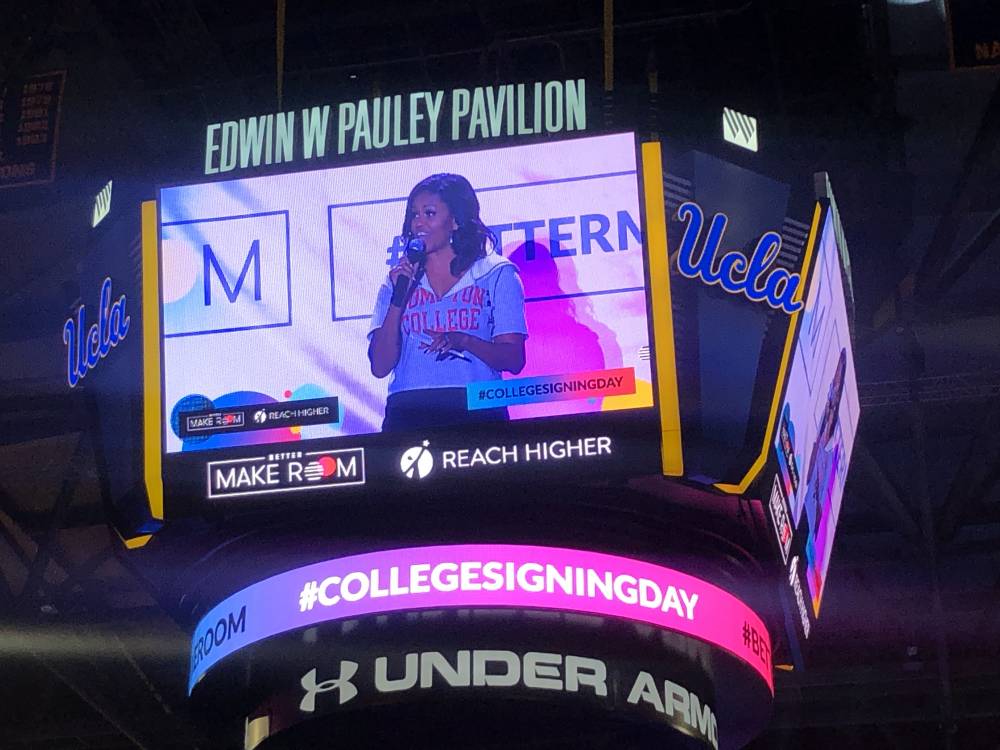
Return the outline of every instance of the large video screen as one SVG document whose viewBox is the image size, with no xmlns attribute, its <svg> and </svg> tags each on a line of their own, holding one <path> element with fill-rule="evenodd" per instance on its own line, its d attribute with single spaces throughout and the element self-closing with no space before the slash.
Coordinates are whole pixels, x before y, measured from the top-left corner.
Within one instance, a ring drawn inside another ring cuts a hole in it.
<svg viewBox="0 0 1000 750">
<path fill-rule="evenodd" d="M 522 421 L 653 407 L 635 135 L 620 134 L 168 188 L 159 191 L 164 451 L 171 454 L 477 424 Z"/>
<path fill-rule="evenodd" d="M 771 489 L 771 507 L 778 531 L 783 556 L 801 554 L 799 565 L 806 581 L 812 616 L 818 618 L 859 417 L 859 402 L 841 261 L 834 228 L 834 214 L 827 209 L 817 248 L 818 253 L 808 287 L 774 444 L 778 472 Z"/>
</svg>

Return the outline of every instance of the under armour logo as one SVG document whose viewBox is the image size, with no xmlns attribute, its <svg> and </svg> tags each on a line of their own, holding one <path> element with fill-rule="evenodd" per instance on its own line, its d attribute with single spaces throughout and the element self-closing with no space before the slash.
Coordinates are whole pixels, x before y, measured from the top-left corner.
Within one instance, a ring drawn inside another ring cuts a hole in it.
<svg viewBox="0 0 1000 750">
<path fill-rule="evenodd" d="M 340 675 L 335 679 L 331 679 L 316 683 L 316 668 L 312 669 L 301 678 L 300 683 L 306 693 L 300 703 L 299 709 L 304 712 L 314 712 L 316 695 L 322 693 L 334 690 L 339 691 L 339 704 L 343 704 L 354 698 L 358 692 L 357 688 L 349 681 L 356 673 L 358 669 L 358 664 L 350 661 L 340 661 Z"/>
</svg>

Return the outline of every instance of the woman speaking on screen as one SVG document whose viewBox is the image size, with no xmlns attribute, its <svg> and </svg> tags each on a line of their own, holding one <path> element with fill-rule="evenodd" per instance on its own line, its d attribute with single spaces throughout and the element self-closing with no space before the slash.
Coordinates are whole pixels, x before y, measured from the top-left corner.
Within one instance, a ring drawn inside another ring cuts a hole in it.
<svg viewBox="0 0 1000 750">
<path fill-rule="evenodd" d="M 524 368 L 526 328 L 523 287 L 515 265 L 496 253 L 496 238 L 479 217 L 480 204 L 468 180 L 457 174 L 435 174 L 416 184 L 409 196 L 402 231 L 403 239 L 414 252 L 393 267 L 378 292 L 369 333 L 369 356 L 372 373 L 379 379 L 391 374 L 383 432 L 508 419 L 506 407 L 467 410 L 466 385 L 471 382 L 499 379 L 503 371 L 518 373 Z"/>
</svg>

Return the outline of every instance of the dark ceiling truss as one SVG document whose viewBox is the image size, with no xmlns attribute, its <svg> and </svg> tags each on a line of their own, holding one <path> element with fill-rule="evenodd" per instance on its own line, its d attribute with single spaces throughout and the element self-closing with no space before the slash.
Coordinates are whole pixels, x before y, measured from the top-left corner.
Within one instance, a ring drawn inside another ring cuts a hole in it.
<svg viewBox="0 0 1000 750">
<path fill-rule="evenodd" d="M 53 0 L 39 0 L 35 2 L 19 4 L 4 10 L 5 22 L 0 25 L 0 91 L 9 80 L 20 77 L 32 63 L 32 53 L 36 50 L 45 49 L 55 36 L 53 32 Z"/>
<path fill-rule="evenodd" d="M 909 379 L 863 383 L 859 384 L 859 393 L 862 409 L 867 410 L 879 407 L 908 403 L 916 393 L 922 403 L 954 401 L 960 399 L 991 399 L 1000 398 L 1000 371 L 981 371 L 931 376 Z"/>
<path fill-rule="evenodd" d="M 954 245 L 962 217 L 969 214 L 974 196 L 981 190 L 995 184 L 994 159 L 1000 139 L 1000 83 L 999 81 L 983 112 L 976 135 L 962 163 L 962 169 L 944 208 L 932 238 L 915 273 L 914 293 L 929 293 L 932 299 L 938 299 L 947 289 L 947 283 L 958 278 L 953 269 L 967 268 L 973 259 L 970 255 L 982 253 L 996 237 L 1000 227 L 995 214 L 987 226 L 989 232 L 984 236 L 983 232 L 972 242 L 955 252 Z"/>
<path fill-rule="evenodd" d="M 930 241 L 920 256 L 916 267 L 904 276 L 888 299 L 881 304 L 875 314 L 873 328 L 861 341 L 862 347 L 872 342 L 878 333 L 892 327 L 907 328 L 920 320 L 918 308 L 930 308 L 932 317 L 935 303 L 939 302 L 962 276 L 995 244 L 1000 234 L 1000 210 L 995 206 L 972 240 L 956 250 L 955 244 L 962 220 L 969 215 L 976 196 L 995 194 L 997 156 L 1000 143 L 1000 82 L 999 80 L 983 111 L 973 140 L 961 163 L 961 169 L 942 209 Z"/>
<path fill-rule="evenodd" d="M 954 543 L 960 528 L 978 518 L 996 526 L 996 521 L 977 513 L 989 504 L 1000 478 L 1000 372 L 986 371 L 935 376 L 926 376 L 903 380 L 863 384 L 859 386 L 862 405 L 866 410 L 910 404 L 912 409 L 947 408 L 949 404 L 961 401 L 984 404 L 984 408 L 976 412 L 978 421 L 965 429 L 971 434 L 946 494 L 933 504 L 936 543 L 946 548 Z M 890 482 L 863 441 L 859 441 L 856 454 L 863 477 L 872 481 L 903 535 L 911 542 L 915 541 L 915 519 L 900 499 L 902 495 Z"/>
<path fill-rule="evenodd" d="M 74 494 L 78 486 L 85 456 L 85 441 L 82 435 L 77 442 L 65 471 L 58 493 L 52 502 L 48 527 L 42 540 L 38 543 L 36 552 L 31 562 L 20 600 L 23 606 L 31 606 L 32 599 L 37 593 L 41 593 L 41 586 L 45 572 L 52 557 L 54 548 L 58 545 L 58 536 Z"/>
<path fill-rule="evenodd" d="M 288 22 L 286 30 L 285 81 L 380 70 L 396 70 L 405 65 L 418 65 L 426 82 L 431 82 L 430 64 L 443 61 L 475 60 L 481 76 L 503 80 L 520 50 L 532 50 L 535 65 L 544 60 L 558 60 L 550 72 L 567 71 L 567 44 L 586 43 L 599 57 L 601 37 L 600 4 L 577 2 L 576 14 L 566 14 L 562 21 L 528 26 L 518 21 L 518 8 L 532 3 L 510 3 L 502 10 L 480 0 L 470 10 L 468 2 L 442 2 L 398 6 L 389 11 L 377 4 L 312 8 L 321 16 L 308 24 Z M 148 24 L 164 43 L 128 51 L 138 78 L 149 78 L 151 70 L 161 73 L 145 87 L 150 94 L 161 96 L 238 88 L 274 79 L 275 21 L 271 14 L 247 13 L 246 18 L 228 19 L 228 34 L 242 38 L 248 47 L 237 52 L 221 47 L 196 0 L 142 0 L 140 5 L 145 23 L 134 17 L 129 26 L 115 29 L 118 34 L 138 31 L 137 26 Z M 690 24 L 716 24 L 721 20 L 756 12 L 753 0 L 713 2 L 708 10 L 700 3 L 666 3 L 654 11 L 638 12 L 625 3 L 616 5 L 614 36 L 643 41 L 652 49 L 651 40 L 662 31 Z M 471 12 L 478 21 L 479 29 L 470 29 L 470 43 L 457 48 L 431 49 L 423 41 L 427 24 L 457 23 Z M 104 20 L 115 27 L 117 4 L 108 0 L 94 0 Z M 266 60 L 250 69 L 239 69 L 234 58 Z M 336 27 L 336 36 L 319 38 L 319 28 Z M 306 49 L 321 49 L 320 57 L 305 55 Z M 554 57 L 537 52 L 551 47 Z M 336 52 L 347 41 L 347 53 Z M 354 48 L 365 39 L 364 51 Z"/>
<path fill-rule="evenodd" d="M 865 481 L 870 491 L 864 494 L 871 504 L 880 511 L 882 516 L 890 523 L 890 527 L 896 529 L 908 543 L 917 547 L 921 546 L 921 530 L 916 520 L 898 492 L 864 442 L 863 438 L 859 437 L 854 448 L 854 459 L 857 463 L 852 478 L 855 484 L 860 481 Z"/>
<path fill-rule="evenodd" d="M 60 436 L 75 440 L 67 460 L 57 469 L 61 474 L 48 493 L 34 484 L 18 485 L 16 492 L 0 487 L 0 546 L 5 566 L 0 587 L 0 632 L 0 649 L 7 659 L 19 659 L 23 669 L 40 666 L 70 692 L 61 707 L 51 706 L 43 729 L 26 726 L 23 720 L 38 709 L 36 701 L 17 680 L 0 685 L 0 700 L 11 713 L 11 719 L 0 724 L 0 748 L 89 748 L 93 750 L 197 748 L 203 742 L 172 704 L 183 701 L 183 673 L 186 662 L 186 640 L 156 607 L 123 606 L 117 597 L 121 585 L 110 585 L 102 571 L 121 554 L 121 546 L 105 526 L 109 498 L 106 477 L 97 482 L 103 504 L 74 514 L 84 484 L 104 472 L 95 432 L 97 421 L 84 419 L 93 409 L 93 400 L 85 391 L 73 394 L 78 407 L 64 412 L 65 421 L 52 421 L 45 418 L 65 397 L 26 399 L 19 410 L 5 411 L 18 423 L 49 424 L 50 437 Z M 85 548 L 76 543 L 72 555 L 65 545 L 74 533 L 94 532 Z M 164 696 L 164 670 L 175 677 L 166 681 L 175 694 Z M 18 447 L 7 435 L 0 453 Z M 35 431 L 32 440 L 48 437 Z M 142 588 L 137 579 L 130 585 Z"/>
<path fill-rule="evenodd" d="M 6 424 L 0 447 L 0 456 L 7 447 L 16 449 L 20 443 L 58 436 L 73 442 L 68 460 L 59 460 L 54 456 L 46 463 L 39 463 L 38 470 L 49 474 L 53 469 L 61 472 L 54 495 L 46 497 L 38 486 L 19 486 L 20 497 L 0 486 L 0 509 L 5 513 L 0 522 L 0 535 L 23 566 L 25 579 L 15 598 L 15 612 L 23 614 L 49 599 L 66 601 L 76 588 L 83 589 L 89 577 L 114 553 L 109 545 L 91 549 L 81 562 L 72 563 L 60 540 L 60 533 L 66 529 L 105 524 L 110 503 L 110 491 L 100 438 L 96 433 L 98 423 L 96 402 L 88 392 L 5 399 L 0 405 Z M 100 503 L 74 503 L 84 481 L 96 478 L 100 496 Z M 45 579 L 52 563 L 62 581 L 58 583 Z"/>
<path fill-rule="evenodd" d="M 979 504 L 989 497 L 992 489 L 1000 479 L 1000 398 L 993 398 L 984 418 L 977 427 L 975 437 L 970 443 L 965 456 L 956 473 L 956 479 L 951 485 L 938 513 L 938 530 L 937 537 L 940 543 L 946 545 L 953 541 L 963 521 L 970 519 Z"/>
<path fill-rule="evenodd" d="M 71 563 L 61 545 L 57 541 L 48 548 L 48 560 L 44 562 L 46 567 L 56 564 L 55 577 L 63 579 L 58 582 L 48 582 L 43 580 L 31 589 L 29 581 L 22 584 L 16 593 L 12 583 L 5 577 L 0 577 L 3 586 L 0 593 L 7 601 L 7 606 L 0 607 L 0 611 L 28 610 L 47 605 L 55 611 L 69 611 L 73 606 L 73 601 L 85 596 L 91 596 L 100 588 L 89 578 L 114 554 L 110 547 L 100 547 L 92 551 L 79 563 Z M 10 516 L 6 514 L 0 518 L 0 536 L 20 562 L 24 576 L 28 577 L 31 571 L 42 566 L 43 560 L 39 558 L 40 545 L 29 542 L 31 535 Z M 6 500 L 4 491 L 0 489 L 0 501 Z M 31 552 L 27 547 L 33 547 L 35 551 Z"/>
<path fill-rule="evenodd" d="M 946 630 L 943 620 L 944 609 L 942 602 L 939 561 L 939 546 L 935 525 L 934 510 L 927 470 L 928 448 L 928 437 L 923 406 L 916 396 L 910 405 L 912 435 L 914 447 L 910 491 L 919 504 L 919 515 L 926 571 L 930 581 L 930 593 L 932 606 L 938 677 L 938 690 L 941 712 L 943 748 L 950 750 L 953 746 L 953 732 L 955 724 L 950 652 Z"/>
</svg>

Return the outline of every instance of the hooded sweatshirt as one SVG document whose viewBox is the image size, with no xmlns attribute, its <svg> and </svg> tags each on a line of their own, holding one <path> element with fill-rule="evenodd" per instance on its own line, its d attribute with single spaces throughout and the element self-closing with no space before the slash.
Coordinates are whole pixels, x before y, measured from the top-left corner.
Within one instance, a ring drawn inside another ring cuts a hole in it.
<svg viewBox="0 0 1000 750">
<path fill-rule="evenodd" d="M 400 359 L 393 371 L 388 393 L 430 388 L 465 387 L 469 382 L 499 379 L 501 374 L 468 352 L 461 353 L 466 359 L 448 356 L 438 362 L 437 356 L 420 349 L 420 344 L 430 343 L 432 331 L 460 331 L 490 342 L 495 336 L 512 333 L 527 335 L 523 286 L 515 265 L 494 252 L 474 262 L 453 287 L 439 299 L 424 276 L 411 294 L 401 318 L 401 333 L 402 341 Z M 379 290 L 369 328 L 369 340 L 375 331 L 382 326 L 389 309 L 393 287 L 388 275 Z"/>
</svg>

